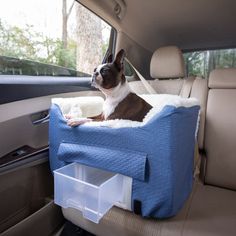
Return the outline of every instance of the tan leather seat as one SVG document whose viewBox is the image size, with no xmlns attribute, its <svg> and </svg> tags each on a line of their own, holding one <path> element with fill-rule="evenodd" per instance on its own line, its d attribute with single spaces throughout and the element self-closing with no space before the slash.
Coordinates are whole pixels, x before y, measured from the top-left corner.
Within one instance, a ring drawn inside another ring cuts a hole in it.
<svg viewBox="0 0 236 236">
<path fill-rule="evenodd" d="M 148 219 L 144 219 L 127 211 L 114 207 L 106 215 L 100 222 L 99 224 L 96 224 L 84 219 L 79 212 L 71 208 L 62 210 L 65 217 L 75 224 L 97 235 L 110 236 L 155 236 L 168 236 L 172 235 L 177 236 L 183 235 L 188 236 L 225 236 L 236 235 L 236 206 L 235 201 L 236 197 L 236 193 L 232 191 L 214 187 L 202 185 L 201 183 L 196 182 L 191 196 L 185 206 L 177 216 L 173 218 L 165 220 Z"/>
<path fill-rule="evenodd" d="M 177 47 L 173 46 L 165 46 L 167 47 L 162 47 L 156 50 L 153 54 L 150 64 L 150 76 L 155 79 L 149 82 L 154 89 L 160 94 L 169 94 L 180 95 L 181 93 L 184 82 L 183 78 L 185 74 L 184 61 L 182 53 Z M 148 92 L 144 87 L 141 81 L 133 81 L 129 83 L 133 91 L 139 94 L 147 94 Z"/>
<path fill-rule="evenodd" d="M 207 86 L 208 80 L 206 79 L 191 77 L 185 78 L 185 68 L 183 55 L 180 49 L 175 46 L 166 46 L 158 49 L 154 52 L 151 59 L 150 68 L 150 75 L 154 80 L 149 81 L 150 85 L 156 90 L 158 94 L 170 94 L 177 95 L 185 97 L 194 97 L 198 99 L 200 103 L 201 107 L 199 131 L 198 136 L 198 145 L 201 150 L 203 147 L 204 133 L 205 121 L 206 105 L 208 88 Z M 143 85 L 141 81 L 133 81 L 129 83 L 129 84 L 133 91 L 139 94 L 147 94 L 148 92 Z"/>
<path fill-rule="evenodd" d="M 205 147 L 207 161 L 205 182 L 214 185 L 231 189 L 236 191 L 236 68 L 232 69 L 217 69 L 212 72 L 209 79 L 209 91 L 207 107 L 206 120 Z M 234 203 L 236 206 L 236 198 Z M 236 211 L 235 213 L 235 219 L 236 217 Z"/>
<path fill-rule="evenodd" d="M 206 132 L 206 136 L 205 147 L 208 159 L 206 171 L 206 183 L 221 186 L 221 188 L 203 184 L 196 179 L 193 190 L 189 198 L 184 207 L 178 215 L 170 219 L 165 220 L 149 219 L 144 219 L 132 213 L 113 207 L 100 222 L 99 224 L 95 224 L 83 218 L 79 212 L 71 208 L 63 209 L 64 216 L 69 220 L 87 230 L 97 235 L 111 236 L 125 236 L 154 235 L 167 236 L 172 235 L 211 236 L 236 235 L 236 191 L 228 190 L 222 187 L 227 187 L 236 190 L 236 144 L 236 120 L 234 115 L 236 111 L 235 101 L 236 97 L 236 69 L 221 70 L 213 71 L 210 76 L 209 85 L 210 90 L 207 107 Z"/>
<path fill-rule="evenodd" d="M 201 109 L 200 110 L 200 121 L 198 133 L 198 147 L 201 151 L 203 149 L 204 139 L 205 124 L 206 110 L 207 106 L 208 88 L 208 79 L 204 79 L 202 78 L 196 77 L 192 85 L 190 96 L 191 97 L 197 98 L 200 104 Z"/>
</svg>

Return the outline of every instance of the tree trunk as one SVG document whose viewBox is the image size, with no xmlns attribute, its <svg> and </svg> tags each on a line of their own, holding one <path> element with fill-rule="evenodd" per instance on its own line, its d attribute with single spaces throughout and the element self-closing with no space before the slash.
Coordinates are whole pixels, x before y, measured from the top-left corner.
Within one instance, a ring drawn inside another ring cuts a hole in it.
<svg viewBox="0 0 236 236">
<path fill-rule="evenodd" d="M 235 63 L 236 59 L 235 61 L 236 55 L 236 49 L 233 49 L 232 52 L 232 67 L 235 67 L 236 65 Z"/>
<path fill-rule="evenodd" d="M 208 59 L 207 55 L 208 57 L 207 52 L 206 50 L 204 53 L 204 69 L 203 74 L 204 78 L 207 78 L 207 69 L 208 71 L 207 64 L 207 59 Z"/>
<path fill-rule="evenodd" d="M 210 73 L 214 68 L 215 70 L 215 55 L 214 51 L 209 51 L 209 59 L 208 72 L 208 76 L 207 74 L 208 78 Z"/>
<path fill-rule="evenodd" d="M 186 64 L 186 76 L 189 77 L 189 61 L 187 57 Z"/>
<path fill-rule="evenodd" d="M 67 0 L 61 0 L 63 1 L 62 4 L 62 43 L 63 49 L 67 49 L 67 23 L 68 19 L 67 12 Z"/>
<path fill-rule="evenodd" d="M 76 58 L 77 66 L 77 70 L 83 72 L 91 74 L 93 73 L 95 67 L 97 67 L 102 61 L 102 30 L 101 19 L 91 12 L 89 11 L 80 4 L 76 4 L 76 14 L 77 24 L 76 28 L 77 38 L 77 53 Z"/>
</svg>

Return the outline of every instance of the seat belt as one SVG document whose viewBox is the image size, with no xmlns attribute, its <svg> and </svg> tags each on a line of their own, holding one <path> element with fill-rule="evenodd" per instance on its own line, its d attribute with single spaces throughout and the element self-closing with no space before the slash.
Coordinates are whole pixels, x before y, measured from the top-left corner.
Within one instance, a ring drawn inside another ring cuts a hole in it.
<svg viewBox="0 0 236 236">
<path fill-rule="evenodd" d="M 135 72 L 138 76 L 141 81 L 146 89 L 150 94 L 157 94 L 157 92 L 155 90 L 147 81 L 141 74 L 133 65 L 126 57 L 126 60 L 130 65 Z"/>
</svg>

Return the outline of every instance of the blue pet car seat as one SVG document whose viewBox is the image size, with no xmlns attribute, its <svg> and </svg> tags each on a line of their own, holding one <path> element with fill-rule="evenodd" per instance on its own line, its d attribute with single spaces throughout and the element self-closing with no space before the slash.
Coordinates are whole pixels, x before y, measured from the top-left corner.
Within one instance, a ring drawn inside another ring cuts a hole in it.
<svg viewBox="0 0 236 236">
<path fill-rule="evenodd" d="M 189 106 L 189 107 L 166 105 L 156 114 L 144 124 L 134 127 L 110 128 L 112 127 L 82 125 L 74 128 L 68 126 L 60 108 L 57 104 L 52 104 L 50 115 L 50 125 L 49 129 L 50 145 L 50 165 L 52 170 L 55 170 L 73 162 L 100 169 L 121 174 L 132 178 L 131 210 L 145 217 L 165 218 L 173 216 L 180 210 L 191 192 L 193 181 L 193 163 L 195 140 L 195 133 L 198 119 L 199 109 L 198 105 Z"/>
</svg>

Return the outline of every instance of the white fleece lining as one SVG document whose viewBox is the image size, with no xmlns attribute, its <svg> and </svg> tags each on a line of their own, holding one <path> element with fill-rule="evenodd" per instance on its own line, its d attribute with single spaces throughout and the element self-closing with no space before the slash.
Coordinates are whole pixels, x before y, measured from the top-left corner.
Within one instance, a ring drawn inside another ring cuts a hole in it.
<svg viewBox="0 0 236 236">
<path fill-rule="evenodd" d="M 170 105 L 176 107 L 190 107 L 194 106 L 199 105 L 198 99 L 192 98 L 183 98 L 179 96 L 175 95 L 161 94 L 157 94 L 153 95 L 140 95 L 144 100 L 154 107 L 147 113 L 142 122 L 118 119 L 96 122 L 89 122 L 82 125 L 87 126 L 103 126 L 112 128 L 133 127 L 137 127 L 145 125 L 153 116 L 160 112 L 166 105 Z M 65 98 L 56 98 L 52 99 L 52 103 L 57 104 L 60 108 L 64 116 L 65 115 L 70 115 L 74 119 L 89 117 L 97 115 L 102 112 L 104 101 L 102 97 L 92 97 Z M 124 175 L 123 193 L 123 200 L 115 204 L 115 205 L 124 209 L 131 210 L 132 183 L 132 178 L 125 176 Z M 197 133 L 199 125 L 200 119 L 200 114 L 198 117 L 198 122 L 195 134 L 197 138 Z"/>
<path fill-rule="evenodd" d="M 102 112 L 104 100 L 102 97 L 96 96 L 89 96 L 87 97 L 83 97 L 63 98 L 54 98 L 52 99 L 52 103 L 57 104 L 60 108 L 64 116 L 67 115 L 71 116 L 73 118 L 82 118 L 95 116 L 101 114 Z"/>
<path fill-rule="evenodd" d="M 131 127 L 137 127 L 145 125 L 151 118 L 162 110 L 166 105 L 170 105 L 176 107 L 191 107 L 199 104 L 198 100 L 194 98 L 183 98 L 179 96 L 175 95 L 161 94 L 157 94 L 153 95 L 140 95 L 143 99 L 154 107 L 149 111 L 145 117 L 142 122 L 127 120 L 119 119 L 103 121 L 89 122 L 82 125 L 89 126 L 102 126 L 114 128 Z M 64 115 L 71 115 L 72 119 L 90 117 L 102 113 L 103 106 L 104 102 L 103 98 L 99 97 L 79 97 L 77 98 L 56 98 L 52 99 L 52 103 L 54 103 L 58 105 Z"/>
</svg>

